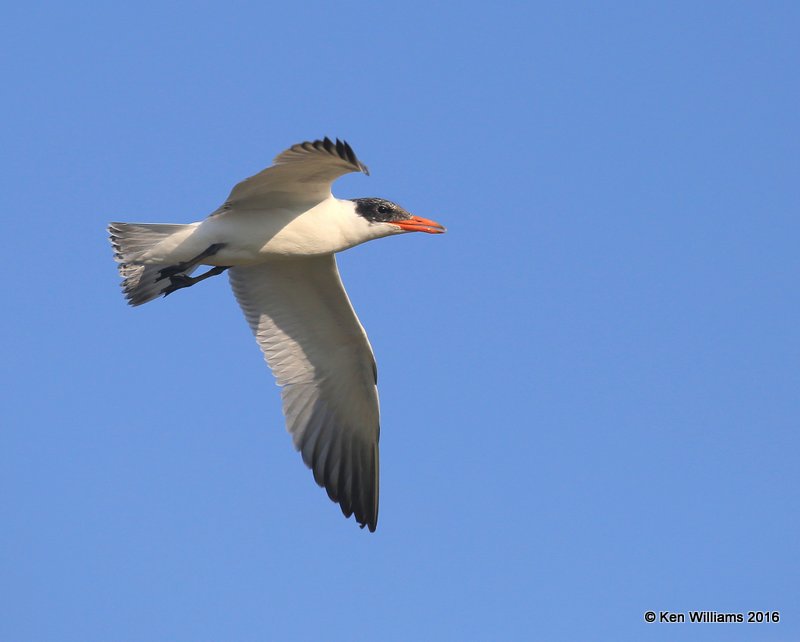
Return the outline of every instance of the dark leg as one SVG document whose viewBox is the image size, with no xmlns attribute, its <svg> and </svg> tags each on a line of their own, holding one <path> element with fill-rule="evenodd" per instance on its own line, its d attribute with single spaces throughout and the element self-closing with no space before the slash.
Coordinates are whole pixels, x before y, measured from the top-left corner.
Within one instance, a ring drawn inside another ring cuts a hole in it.
<svg viewBox="0 0 800 642">
<path fill-rule="evenodd" d="M 178 274 L 169 277 L 170 281 L 170 285 L 164 288 L 161 292 L 164 296 L 168 295 L 176 290 L 192 286 L 208 278 L 221 274 L 231 266 L 217 266 L 196 277 L 192 277 L 184 274 Z"/>
<path fill-rule="evenodd" d="M 177 275 L 183 272 L 190 270 L 207 258 L 214 255 L 225 246 L 224 242 L 211 245 L 199 255 L 187 261 L 179 263 L 175 265 L 169 266 L 159 271 L 156 281 Z"/>
</svg>

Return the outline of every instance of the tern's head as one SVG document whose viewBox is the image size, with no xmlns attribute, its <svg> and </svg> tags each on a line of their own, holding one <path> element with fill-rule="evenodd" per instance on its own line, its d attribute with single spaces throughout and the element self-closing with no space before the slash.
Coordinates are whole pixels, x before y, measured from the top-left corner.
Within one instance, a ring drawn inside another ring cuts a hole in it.
<svg viewBox="0 0 800 642">
<path fill-rule="evenodd" d="M 390 225 L 396 228 L 398 232 L 410 232 L 414 231 L 430 233 L 445 233 L 445 228 L 434 221 L 412 215 L 396 203 L 384 199 L 371 197 L 365 198 L 352 199 L 355 204 L 356 213 L 371 223 L 377 225 Z"/>
</svg>

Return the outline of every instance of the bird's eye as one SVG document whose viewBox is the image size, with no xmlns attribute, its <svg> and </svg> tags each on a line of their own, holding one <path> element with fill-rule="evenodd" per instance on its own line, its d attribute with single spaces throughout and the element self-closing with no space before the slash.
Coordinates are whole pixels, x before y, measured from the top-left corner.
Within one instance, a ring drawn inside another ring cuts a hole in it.
<svg viewBox="0 0 800 642">
<path fill-rule="evenodd" d="M 384 214 L 388 213 L 389 212 L 389 208 L 388 207 L 384 205 L 381 205 L 377 208 L 379 213 Z"/>
</svg>

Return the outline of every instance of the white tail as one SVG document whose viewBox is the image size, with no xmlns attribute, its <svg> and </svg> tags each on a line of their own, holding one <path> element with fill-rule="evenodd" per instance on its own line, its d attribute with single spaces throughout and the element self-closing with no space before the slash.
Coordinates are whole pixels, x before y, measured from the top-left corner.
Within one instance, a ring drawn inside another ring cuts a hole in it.
<svg viewBox="0 0 800 642">
<path fill-rule="evenodd" d="M 123 279 L 122 287 L 126 298 L 130 305 L 137 306 L 159 297 L 170 283 L 169 278 L 159 278 L 159 271 L 168 266 L 161 264 L 143 264 L 143 260 L 154 247 L 177 232 L 185 231 L 191 225 L 171 224 L 151 224 L 114 222 L 109 225 L 110 240 L 114 249 L 114 258 L 119 264 L 119 271 Z"/>
</svg>

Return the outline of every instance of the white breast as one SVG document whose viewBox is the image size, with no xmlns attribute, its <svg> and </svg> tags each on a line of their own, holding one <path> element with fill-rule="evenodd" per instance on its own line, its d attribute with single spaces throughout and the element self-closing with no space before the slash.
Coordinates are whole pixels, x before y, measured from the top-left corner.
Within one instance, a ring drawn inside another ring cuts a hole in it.
<svg viewBox="0 0 800 642">
<path fill-rule="evenodd" d="M 244 265 L 258 263 L 274 258 L 283 258 L 295 256 L 314 256 L 334 253 L 387 234 L 386 226 L 374 225 L 356 213 L 354 202 L 330 198 L 302 213 L 291 209 L 276 209 L 268 211 L 232 211 L 213 216 L 202 222 L 197 230 L 197 240 L 202 244 L 224 243 L 225 247 L 207 263 L 217 265 Z"/>
</svg>

